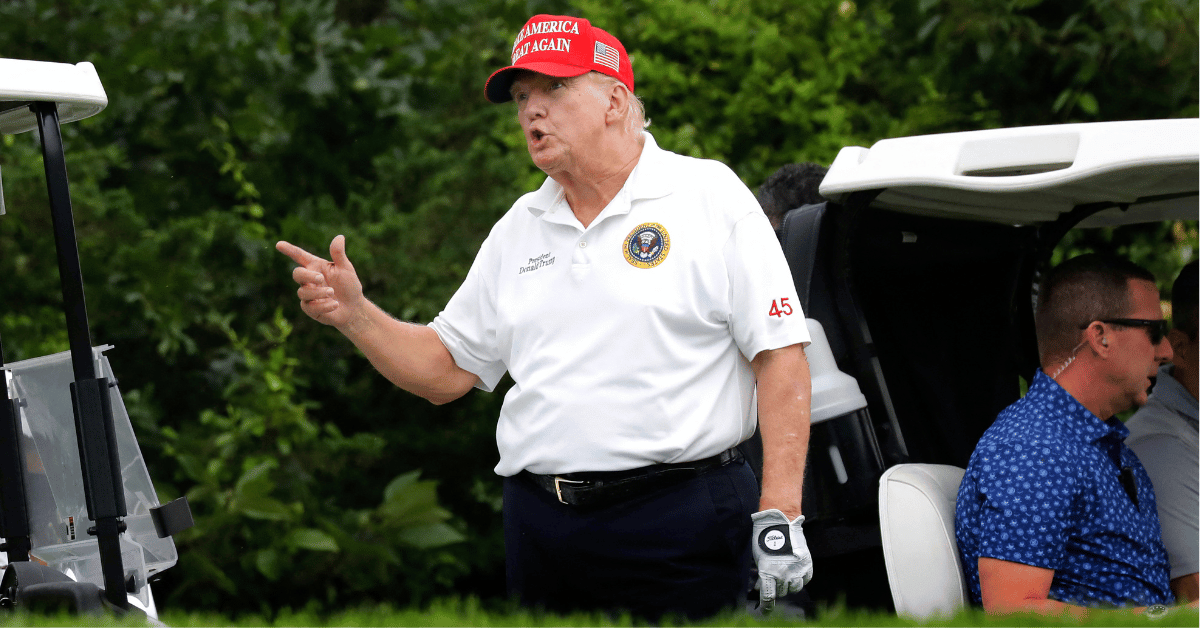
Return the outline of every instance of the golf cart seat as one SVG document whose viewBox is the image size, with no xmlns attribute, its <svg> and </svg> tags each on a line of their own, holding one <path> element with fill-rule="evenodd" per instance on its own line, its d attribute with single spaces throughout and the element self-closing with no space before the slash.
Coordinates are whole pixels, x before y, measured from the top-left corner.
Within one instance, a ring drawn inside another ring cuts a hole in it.
<svg viewBox="0 0 1200 628">
<path fill-rule="evenodd" d="M 966 586 L 955 539 L 954 516 L 957 491 L 964 473 L 963 469 L 948 464 L 899 464 L 888 469 L 879 480 L 879 512 L 883 551 L 889 584 L 897 614 L 920 621 L 936 616 L 950 617 L 967 605 Z"/>
</svg>

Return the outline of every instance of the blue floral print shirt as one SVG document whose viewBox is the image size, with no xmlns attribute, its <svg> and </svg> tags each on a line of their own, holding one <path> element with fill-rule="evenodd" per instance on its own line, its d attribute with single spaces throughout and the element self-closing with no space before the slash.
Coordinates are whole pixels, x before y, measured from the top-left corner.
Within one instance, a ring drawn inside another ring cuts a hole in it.
<svg viewBox="0 0 1200 628">
<path fill-rule="evenodd" d="M 1055 570 L 1048 598 L 1088 606 L 1172 604 L 1167 556 L 1162 540 L 1152 485 L 1139 460 L 1123 442 L 1129 432 L 1118 419 L 1100 420 L 1039 369 L 1026 396 L 1004 409 L 978 442 L 959 489 L 956 507 L 956 536 L 971 599 L 976 605 L 981 603 L 978 560 L 981 556 Z"/>
</svg>

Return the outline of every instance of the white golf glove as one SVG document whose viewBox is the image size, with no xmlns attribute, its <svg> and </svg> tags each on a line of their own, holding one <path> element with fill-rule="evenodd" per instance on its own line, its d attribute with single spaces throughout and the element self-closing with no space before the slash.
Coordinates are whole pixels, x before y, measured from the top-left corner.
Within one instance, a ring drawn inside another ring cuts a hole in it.
<svg viewBox="0 0 1200 628">
<path fill-rule="evenodd" d="M 774 609 L 776 599 L 801 590 L 812 578 L 813 569 L 811 556 L 801 527 L 804 520 L 802 515 L 790 522 L 780 510 L 772 509 L 752 514 L 753 537 L 752 541 L 753 555 L 757 566 L 759 578 L 755 588 L 759 590 L 760 604 L 765 612 Z"/>
</svg>

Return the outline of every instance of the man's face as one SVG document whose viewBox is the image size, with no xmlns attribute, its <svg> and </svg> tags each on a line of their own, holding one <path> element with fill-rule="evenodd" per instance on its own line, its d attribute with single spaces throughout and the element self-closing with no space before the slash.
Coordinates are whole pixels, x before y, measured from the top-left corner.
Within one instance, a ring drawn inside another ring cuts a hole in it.
<svg viewBox="0 0 1200 628">
<path fill-rule="evenodd" d="M 535 165 L 548 174 L 553 175 L 561 173 L 581 175 L 588 148 L 597 144 L 604 127 L 605 104 L 591 86 L 589 77 L 558 78 L 524 71 L 512 83 L 511 92 L 518 109 L 518 118 L 526 139 L 528 151 Z"/>
<path fill-rule="evenodd" d="M 1107 325 L 1106 337 L 1112 356 L 1110 377 L 1117 386 L 1114 394 L 1118 396 L 1116 411 L 1120 412 L 1131 407 L 1144 405 L 1147 400 L 1147 392 L 1151 385 L 1151 378 L 1157 374 L 1158 366 L 1172 358 L 1172 350 L 1168 341 L 1164 338 L 1154 345 L 1146 328 L 1131 326 Z M 1124 318 L 1158 320 L 1162 318 L 1158 291 L 1153 283 L 1142 280 L 1130 280 L 1129 287 L 1131 310 Z"/>
</svg>

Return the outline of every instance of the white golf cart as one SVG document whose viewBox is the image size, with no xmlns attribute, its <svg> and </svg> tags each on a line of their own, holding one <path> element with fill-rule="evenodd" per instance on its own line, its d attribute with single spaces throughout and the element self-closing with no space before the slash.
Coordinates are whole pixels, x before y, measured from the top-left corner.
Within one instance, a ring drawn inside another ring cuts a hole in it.
<svg viewBox="0 0 1200 628">
<path fill-rule="evenodd" d="M 0 585 L 0 608 L 65 609 L 86 613 L 107 608 L 122 613 L 135 608 L 157 617 L 148 579 L 176 563 L 177 555 L 171 535 L 192 525 L 186 499 L 160 505 L 136 440 L 106 353 L 112 346 L 93 347 L 88 326 L 60 124 L 96 115 L 107 105 L 107 97 L 93 66 L 0 59 L 0 135 L 37 130 L 41 139 L 70 350 L 64 353 L 6 364 L 0 359 L 5 384 L 0 402 L 0 534 L 5 567 Z M 0 214 L 5 210 L 0 186 Z"/>
<path fill-rule="evenodd" d="M 1001 410 L 1020 396 L 1020 380 L 1030 381 L 1038 365 L 1032 315 L 1039 280 L 1055 247 L 1069 230 L 1167 220 L 1197 220 L 1200 176 L 1200 119 L 1176 119 L 1000 129 L 881 140 L 870 148 L 842 148 L 819 189 L 828 202 L 794 209 L 785 216 L 780 234 L 804 311 L 822 327 L 837 368 L 858 386 L 838 386 L 836 396 L 865 398 L 852 411 L 836 410 L 820 382 L 826 373 L 814 363 L 813 425 L 804 496 L 805 530 L 815 561 L 815 577 L 806 590 L 813 602 L 845 600 L 852 606 L 890 608 L 914 617 L 950 612 L 966 603 L 953 542 L 954 491 L 977 440 Z"/>
</svg>

